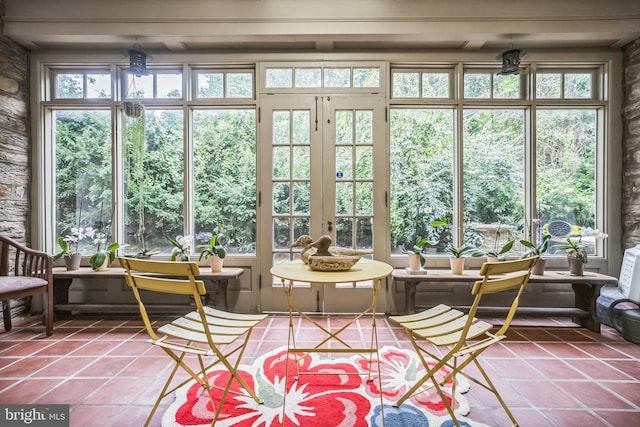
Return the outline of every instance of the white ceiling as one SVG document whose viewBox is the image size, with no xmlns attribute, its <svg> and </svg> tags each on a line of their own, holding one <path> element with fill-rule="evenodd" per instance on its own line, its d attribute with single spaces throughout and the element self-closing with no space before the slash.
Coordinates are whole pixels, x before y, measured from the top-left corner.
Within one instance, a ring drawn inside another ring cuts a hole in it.
<svg viewBox="0 0 640 427">
<path fill-rule="evenodd" d="M 511 44 L 515 47 L 529 49 L 596 48 L 619 48 L 640 37 L 640 0 L 321 0 L 42 0 L 4 0 L 3 34 L 34 51 L 61 49 L 113 50 L 129 48 L 135 43 L 149 52 L 192 51 L 241 52 L 245 51 L 294 52 L 326 51 L 347 52 L 438 50 L 503 50 Z"/>
</svg>

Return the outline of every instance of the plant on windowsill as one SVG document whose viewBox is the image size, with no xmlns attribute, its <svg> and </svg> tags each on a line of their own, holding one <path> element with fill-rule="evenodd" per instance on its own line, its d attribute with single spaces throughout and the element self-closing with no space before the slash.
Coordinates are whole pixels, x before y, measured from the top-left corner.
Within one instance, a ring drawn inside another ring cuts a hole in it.
<svg viewBox="0 0 640 427">
<path fill-rule="evenodd" d="M 505 259 L 504 255 L 512 249 L 515 239 L 508 240 L 501 248 L 498 248 L 498 242 L 500 238 L 501 234 L 501 226 L 502 224 L 500 220 L 496 231 L 492 250 L 484 253 L 487 258 L 487 261 L 494 262 L 501 261 Z M 476 253 L 474 256 L 478 256 Z"/>
<path fill-rule="evenodd" d="M 53 255 L 53 261 L 63 258 L 68 271 L 76 270 L 79 268 L 82 256 L 79 252 L 79 243 L 85 236 L 85 229 L 76 227 L 73 227 L 70 234 L 65 236 L 59 236 L 57 240 L 58 246 L 60 247 L 60 251 Z M 87 229 L 91 231 L 91 228 Z"/>
<path fill-rule="evenodd" d="M 94 242 L 97 246 L 97 251 L 89 258 L 89 263 L 93 271 L 101 271 L 106 269 L 116 258 L 116 253 L 120 246 L 120 245 L 117 241 L 107 245 L 106 236 L 104 233 L 95 232 Z"/>
<path fill-rule="evenodd" d="M 600 239 L 604 239 L 608 237 L 608 235 L 599 231 L 598 229 L 593 229 L 589 227 L 581 227 L 579 236 L 576 241 L 569 236 L 566 240 L 567 244 L 559 247 L 567 252 L 567 259 L 569 266 L 569 270 L 570 274 L 580 276 L 584 275 L 584 266 L 588 261 L 588 250 L 586 245 L 582 241 L 583 237 L 589 237 L 595 240 Z"/>
<path fill-rule="evenodd" d="M 221 236 L 219 235 L 213 234 L 209 241 L 208 245 L 198 245 L 197 248 L 202 248 L 199 260 L 206 259 L 210 258 L 211 272 L 218 272 L 222 271 L 223 259 L 227 256 L 227 251 L 225 247 L 220 244 Z"/>
<path fill-rule="evenodd" d="M 560 249 L 566 250 L 567 254 L 567 259 L 569 266 L 569 270 L 570 274 L 575 275 L 582 276 L 584 272 L 584 264 L 588 262 L 587 247 L 581 243 L 581 238 L 575 241 L 570 238 L 566 239 L 567 244 L 560 247 Z"/>
<path fill-rule="evenodd" d="M 412 249 L 406 251 L 407 255 L 408 253 L 409 265 L 410 270 L 415 271 L 421 270 L 425 263 L 424 250 L 429 243 L 429 242 L 426 238 L 418 237 Z"/>
<path fill-rule="evenodd" d="M 482 252 L 479 251 L 476 247 L 469 245 L 465 245 L 458 247 L 450 245 L 444 251 L 449 255 L 450 259 L 451 272 L 458 275 L 463 274 L 464 266 L 465 262 L 465 258 L 469 256 L 482 256 Z"/>
<path fill-rule="evenodd" d="M 539 244 L 535 244 L 529 241 L 523 239 L 519 242 L 525 247 L 529 249 L 523 253 L 522 258 L 534 257 L 535 256 L 540 256 L 540 257 L 532 269 L 532 274 L 543 275 L 545 270 L 546 260 L 541 256 L 547 251 L 549 242 L 551 235 L 546 232 L 542 238 Z"/>
<path fill-rule="evenodd" d="M 139 259 L 150 259 L 152 255 L 154 255 L 160 253 L 160 251 L 155 248 L 150 249 L 148 248 L 142 248 L 133 246 L 135 247 L 132 248 L 137 250 L 135 257 Z"/>
<path fill-rule="evenodd" d="M 175 238 L 177 239 L 167 238 L 174 247 L 171 253 L 171 260 L 174 261 L 178 260 L 179 261 L 188 262 L 189 260 L 193 238 L 189 235 L 184 236 L 179 235 Z"/>
</svg>

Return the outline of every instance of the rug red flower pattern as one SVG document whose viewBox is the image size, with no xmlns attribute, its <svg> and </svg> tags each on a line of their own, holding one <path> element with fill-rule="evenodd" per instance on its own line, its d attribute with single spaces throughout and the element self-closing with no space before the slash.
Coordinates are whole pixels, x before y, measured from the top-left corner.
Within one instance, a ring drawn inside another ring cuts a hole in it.
<svg viewBox="0 0 640 427">
<path fill-rule="evenodd" d="M 347 358 L 329 359 L 327 355 L 311 354 L 288 354 L 285 347 L 262 355 L 251 365 L 242 365 L 239 371 L 243 379 L 254 388 L 264 403 L 258 404 L 246 395 L 229 393 L 215 426 L 227 427 L 324 426 L 330 427 L 405 426 L 430 426 L 445 427 L 453 424 L 438 394 L 433 389 L 412 398 L 398 408 L 392 406 L 424 371 L 416 354 L 409 350 L 385 347 L 379 350 L 380 360 L 372 360 L 356 355 Z M 210 426 L 213 418 L 214 409 L 206 391 L 196 383 L 190 383 L 176 391 L 176 400 L 166 411 L 162 420 L 162 427 Z M 468 380 L 459 376 L 455 399 L 450 395 L 450 384 L 445 386 L 449 402 L 455 401 L 456 413 L 464 427 L 487 427 L 464 417 L 469 414 L 469 406 L 462 394 L 470 389 Z M 230 376 L 225 370 L 212 370 L 209 374 L 209 381 L 212 386 L 225 387 Z M 222 391 L 212 388 L 212 396 L 217 405 L 221 398 Z M 234 379 L 230 390 L 239 394 L 242 389 Z M 309 372 L 315 375 L 302 375 L 295 381 L 296 366 L 302 372 Z M 366 379 L 370 367 L 372 374 L 372 382 Z M 286 385 L 284 380 L 287 364 L 289 369 Z M 444 376 L 449 372 L 442 368 L 440 374 Z M 378 362 L 381 370 L 378 379 Z"/>
</svg>

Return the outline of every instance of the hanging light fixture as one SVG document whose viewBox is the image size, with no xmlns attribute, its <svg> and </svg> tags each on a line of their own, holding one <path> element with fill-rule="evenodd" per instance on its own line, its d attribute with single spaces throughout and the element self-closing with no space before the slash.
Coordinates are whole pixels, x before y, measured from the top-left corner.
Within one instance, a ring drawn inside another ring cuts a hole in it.
<svg viewBox="0 0 640 427">
<path fill-rule="evenodd" d="M 519 74 L 520 58 L 524 56 L 527 53 L 523 50 L 519 49 L 513 49 L 510 43 L 509 49 L 502 53 L 496 56 L 496 60 L 497 59 L 502 61 L 502 67 L 501 71 L 496 74 L 498 75 L 508 75 Z"/>
<path fill-rule="evenodd" d="M 139 77 L 143 75 L 149 75 L 148 71 L 146 67 L 147 54 L 140 50 L 140 46 L 135 43 L 133 49 L 128 50 L 129 60 L 129 68 L 131 73 Z"/>
</svg>

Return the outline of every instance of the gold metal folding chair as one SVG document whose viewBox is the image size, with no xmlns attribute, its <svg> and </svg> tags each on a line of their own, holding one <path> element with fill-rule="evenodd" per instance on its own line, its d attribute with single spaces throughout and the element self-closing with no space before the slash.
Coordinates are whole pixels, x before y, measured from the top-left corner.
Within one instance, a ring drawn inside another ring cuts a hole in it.
<svg viewBox="0 0 640 427">
<path fill-rule="evenodd" d="M 169 262 L 119 258 L 120 263 L 126 271 L 126 283 L 131 287 L 138 302 L 141 315 L 152 344 L 160 347 L 174 360 L 175 364 L 145 423 L 147 427 L 161 400 L 192 379 L 198 382 L 208 394 L 215 412 L 211 426 L 215 425 L 228 393 L 233 380 L 237 380 L 244 390 L 258 403 L 263 403 L 249 385 L 237 374 L 237 370 L 254 326 L 267 316 L 230 313 L 203 306 L 201 298 L 206 292 L 203 281 L 194 279 L 200 274 L 198 265 L 194 262 Z M 197 310 L 155 329 L 142 298 L 147 296 L 147 291 L 179 295 L 192 295 Z M 217 406 L 213 400 L 207 374 L 208 369 L 218 364 L 223 365 L 231 374 Z M 179 367 L 183 368 L 189 375 L 187 379 L 169 389 Z M 194 355 L 199 363 L 196 369 L 189 366 L 187 355 Z"/>
<path fill-rule="evenodd" d="M 434 387 L 442 400 L 456 426 L 460 427 L 459 422 L 441 387 L 448 382 L 452 382 L 452 396 L 455 403 L 455 376 L 459 373 L 493 393 L 496 397 L 514 425 L 518 424 L 479 361 L 478 356 L 491 345 L 503 340 L 518 307 L 520 295 L 529 279 L 532 267 L 538 260 L 538 256 L 519 260 L 489 263 L 484 263 L 480 271 L 483 279 L 475 282 L 471 292 L 475 297 L 468 314 L 442 304 L 422 312 L 403 316 L 393 316 L 389 318 L 404 327 L 416 352 L 424 366 L 426 373 L 411 389 L 406 392 L 394 406 L 398 406 L 413 396 Z M 514 298 L 503 324 L 497 331 L 492 333 L 493 325 L 475 317 L 483 295 L 514 290 Z M 473 377 L 462 370 L 473 361 L 485 381 Z M 436 380 L 438 372 L 442 367 L 450 368 L 450 373 L 440 380 Z M 429 368 L 428 362 L 435 359 L 436 364 Z M 436 355 L 434 349 L 439 349 L 440 354 Z"/>
</svg>

